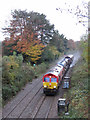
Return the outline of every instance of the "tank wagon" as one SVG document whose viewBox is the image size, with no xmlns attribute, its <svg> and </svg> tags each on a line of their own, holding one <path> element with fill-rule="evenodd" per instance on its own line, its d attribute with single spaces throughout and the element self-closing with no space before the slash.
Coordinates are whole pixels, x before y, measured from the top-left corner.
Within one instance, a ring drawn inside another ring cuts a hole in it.
<svg viewBox="0 0 90 120">
<path fill-rule="evenodd" d="M 65 57 L 62 61 L 61 60 L 58 64 L 57 62 L 57 66 L 56 66 L 48 72 L 43 76 L 43 91 L 45 94 L 52 93 L 57 93 L 57 92 L 62 81 L 66 73 L 69 68 L 69 67 L 72 62 L 74 57 L 72 56 L 74 55 L 68 55 L 66 56 Z"/>
</svg>

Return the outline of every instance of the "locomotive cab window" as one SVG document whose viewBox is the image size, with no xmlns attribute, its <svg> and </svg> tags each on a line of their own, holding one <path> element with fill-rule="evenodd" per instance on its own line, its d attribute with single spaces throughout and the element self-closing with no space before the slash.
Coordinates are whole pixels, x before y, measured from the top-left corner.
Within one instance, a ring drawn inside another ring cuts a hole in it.
<svg viewBox="0 0 90 120">
<path fill-rule="evenodd" d="M 44 82 L 50 82 L 50 78 L 46 77 L 44 78 Z"/>
<path fill-rule="evenodd" d="M 51 78 L 51 82 L 57 82 L 57 78 Z"/>
</svg>

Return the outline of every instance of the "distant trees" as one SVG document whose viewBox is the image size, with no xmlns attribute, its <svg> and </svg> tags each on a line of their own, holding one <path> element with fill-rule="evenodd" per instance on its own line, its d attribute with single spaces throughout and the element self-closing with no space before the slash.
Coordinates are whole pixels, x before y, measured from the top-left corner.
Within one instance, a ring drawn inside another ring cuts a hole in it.
<svg viewBox="0 0 90 120">
<path fill-rule="evenodd" d="M 58 59 L 58 58 L 60 54 L 60 53 L 55 46 L 51 46 L 49 45 L 46 47 L 45 48 L 43 52 L 40 60 L 44 62 L 50 62 L 56 59 Z"/>
<path fill-rule="evenodd" d="M 54 45 L 57 49 L 59 52 L 63 52 L 67 49 L 68 41 L 64 36 L 62 33 L 61 36 L 57 30 L 56 31 L 55 29 L 54 34 L 51 41 L 50 40 L 50 45 Z"/>
<path fill-rule="evenodd" d="M 31 21 L 30 22 L 32 25 L 34 32 L 36 32 L 38 37 L 41 41 L 42 43 L 46 45 L 47 44 L 49 43 L 52 38 L 54 30 L 54 25 L 51 25 L 48 20 L 47 20 L 45 15 L 43 14 L 42 14 L 35 12 L 31 12 L 29 13 Z"/>
<path fill-rule="evenodd" d="M 68 41 L 68 48 L 72 49 L 73 51 L 76 47 L 76 43 L 71 39 L 69 40 Z"/>
<path fill-rule="evenodd" d="M 42 59 L 40 60 L 46 59 L 46 61 L 51 59 L 57 58 L 54 56 L 59 56 L 59 53 L 57 52 L 63 52 L 67 50 L 68 48 L 68 41 L 64 36 L 62 33 L 61 36 L 57 30 L 54 30 L 54 25 L 51 25 L 44 14 L 42 14 L 35 12 L 27 12 L 25 9 L 24 11 L 20 10 L 16 10 L 11 13 L 12 17 L 12 19 L 10 22 L 10 26 L 6 28 L 3 29 L 5 33 L 9 35 L 9 37 L 6 37 L 2 44 L 3 50 L 3 55 L 12 55 L 14 50 L 17 54 L 22 54 L 24 59 L 24 61 L 29 61 L 33 63 L 37 63 L 40 58 Z"/>
</svg>

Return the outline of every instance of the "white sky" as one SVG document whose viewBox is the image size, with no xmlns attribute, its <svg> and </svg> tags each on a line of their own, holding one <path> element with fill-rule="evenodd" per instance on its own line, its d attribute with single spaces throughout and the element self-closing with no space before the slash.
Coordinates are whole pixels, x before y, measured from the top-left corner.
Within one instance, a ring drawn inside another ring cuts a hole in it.
<svg viewBox="0 0 90 120">
<path fill-rule="evenodd" d="M 32 11 L 45 14 L 47 17 L 47 18 L 50 22 L 50 23 L 55 25 L 55 29 L 57 29 L 58 30 L 60 34 L 64 34 L 67 39 L 73 39 L 74 41 L 78 41 L 82 35 L 86 33 L 86 27 L 84 27 L 80 24 L 77 24 L 76 26 L 77 20 L 77 18 L 76 17 L 72 17 L 72 15 L 64 12 L 65 13 L 61 13 L 55 9 L 60 7 L 63 8 L 65 7 L 65 2 L 71 5 L 73 9 L 78 3 L 80 6 L 81 1 L 85 1 L 87 2 L 90 0 L 2 0 L 0 4 L 1 6 L 0 5 L 0 41 L 4 40 L 5 37 L 3 33 L 2 34 L 2 30 L 1 28 L 2 28 L 8 25 L 8 23 L 4 22 L 7 20 L 8 22 L 11 18 L 11 10 L 18 9 L 16 10 L 20 9 L 23 10 L 27 9 L 28 13 L 30 11 Z"/>
</svg>

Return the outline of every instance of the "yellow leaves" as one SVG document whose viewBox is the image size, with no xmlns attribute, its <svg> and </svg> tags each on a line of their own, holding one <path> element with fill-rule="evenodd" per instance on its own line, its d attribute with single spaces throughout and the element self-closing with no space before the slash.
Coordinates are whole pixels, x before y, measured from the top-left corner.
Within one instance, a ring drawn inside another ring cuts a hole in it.
<svg viewBox="0 0 90 120">
<path fill-rule="evenodd" d="M 25 53 L 26 54 L 30 56 L 31 57 L 31 61 L 36 63 L 37 60 L 39 60 L 41 55 L 43 51 L 44 46 L 40 43 L 38 45 L 38 42 L 35 46 L 34 44 L 33 42 L 33 44 L 29 46 Z M 36 44 L 36 41 L 35 42 Z"/>
<path fill-rule="evenodd" d="M 11 62 L 7 64 L 8 68 L 8 70 L 11 69 L 15 69 L 19 67 L 19 65 L 13 61 L 14 62 Z"/>
<path fill-rule="evenodd" d="M 16 61 L 14 56 L 9 56 L 9 61 L 7 63 L 7 68 L 8 70 L 13 69 L 17 69 L 19 66 L 20 65 L 16 62 L 14 61 Z"/>
<path fill-rule="evenodd" d="M 35 63 L 36 63 L 37 60 L 41 58 L 40 57 L 36 57 L 35 59 L 34 57 L 30 59 Z"/>
<path fill-rule="evenodd" d="M 44 46 L 45 47 L 41 42 L 35 35 L 35 33 L 33 33 L 32 29 L 24 28 L 24 30 L 21 35 L 20 34 L 17 38 L 17 36 L 13 39 L 16 39 L 12 41 L 16 41 L 15 45 L 13 45 L 12 50 L 18 51 L 20 53 L 24 53 L 22 54 L 28 55 L 31 60 L 31 62 L 35 62 L 40 59 L 40 57 L 43 51 Z"/>
<path fill-rule="evenodd" d="M 35 64 L 37 60 L 39 60 L 41 55 L 43 51 L 44 46 L 45 47 L 41 42 L 40 40 L 36 39 L 34 39 L 34 33 L 33 32 L 30 34 L 27 33 L 27 40 L 26 38 L 24 39 L 23 37 L 23 40 L 19 41 L 17 47 L 19 52 L 21 52 L 29 56 L 30 56 L 31 62 L 35 62 Z"/>
</svg>

